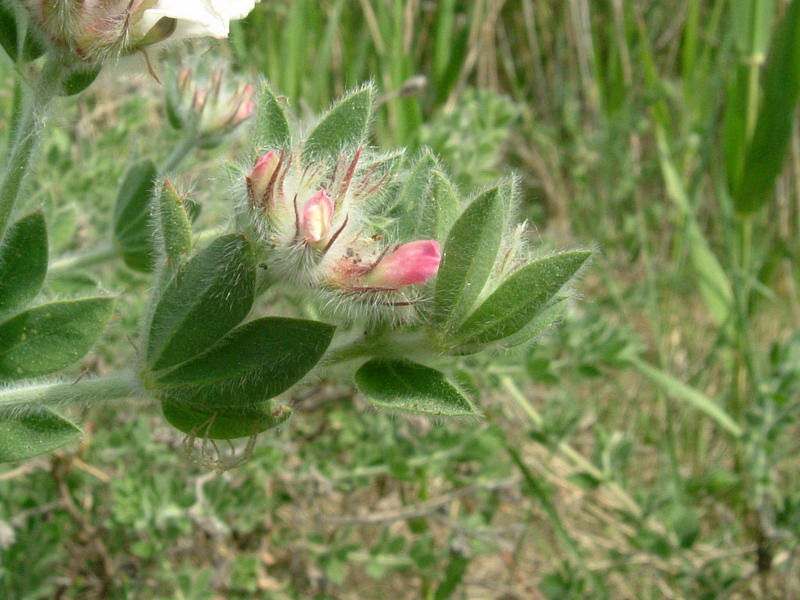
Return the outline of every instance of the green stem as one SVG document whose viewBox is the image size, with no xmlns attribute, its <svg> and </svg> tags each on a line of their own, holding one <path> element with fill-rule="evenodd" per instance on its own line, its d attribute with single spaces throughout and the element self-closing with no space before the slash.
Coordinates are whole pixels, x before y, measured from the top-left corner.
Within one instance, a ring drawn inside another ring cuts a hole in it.
<svg viewBox="0 0 800 600">
<path fill-rule="evenodd" d="M 48 270 L 48 275 L 52 277 L 62 276 L 71 271 L 92 266 L 113 259 L 118 255 L 118 250 L 109 244 L 84 253 L 68 256 L 60 258 L 52 262 Z"/>
<path fill-rule="evenodd" d="M 51 102 L 57 93 L 66 68 L 55 59 L 49 59 L 40 72 L 38 84 L 17 125 L 15 139 L 10 149 L 0 187 L 0 240 L 2 240 L 8 225 L 25 177 L 29 169 L 38 142 L 41 137 L 41 124 L 45 118 Z"/>
<path fill-rule="evenodd" d="M 93 404 L 137 397 L 142 399 L 149 396 L 137 385 L 134 372 L 124 371 L 118 373 L 70 383 L 59 382 L 55 383 L 44 383 L 0 390 L 0 416 L 9 413 L 17 413 L 30 407 L 39 406 L 54 407 L 80 403 L 89 403 Z"/>
<path fill-rule="evenodd" d="M 107 244 L 86 252 L 67 256 L 59 258 L 50 263 L 48 274 L 49 277 L 58 277 L 67 275 L 71 271 L 94 266 L 116 258 L 120 252 L 111 244 Z M 195 238 L 195 244 L 201 245 L 212 239 L 221 235 L 229 228 L 225 227 L 214 227 L 199 232 Z"/>
<path fill-rule="evenodd" d="M 170 171 L 174 170 L 188 155 L 195 146 L 197 142 L 195 136 L 189 135 L 182 139 L 181 142 L 176 145 L 159 169 L 159 175 L 162 176 Z"/>
</svg>

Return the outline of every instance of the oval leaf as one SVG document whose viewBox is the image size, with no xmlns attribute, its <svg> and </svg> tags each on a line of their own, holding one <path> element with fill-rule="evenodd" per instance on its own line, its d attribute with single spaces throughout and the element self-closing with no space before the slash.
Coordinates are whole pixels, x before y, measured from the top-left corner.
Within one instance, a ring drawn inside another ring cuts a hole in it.
<svg viewBox="0 0 800 600">
<path fill-rule="evenodd" d="M 439 171 L 433 171 L 431 178 L 431 184 L 427 194 L 418 219 L 418 226 L 414 236 L 417 239 L 427 239 L 444 240 L 458 216 L 460 208 L 460 202 L 452 185 L 446 175 Z"/>
<path fill-rule="evenodd" d="M 49 303 L 27 310 L 0 325 L 0 379 L 19 379 L 49 374 L 62 369 L 83 357 L 105 329 L 113 311 L 114 299 L 109 297 L 95 297 Z"/>
<path fill-rule="evenodd" d="M 16 61 L 18 50 L 17 21 L 13 10 L 0 2 L 0 47 L 2 47 L 11 59 L 12 63 Z"/>
<path fill-rule="evenodd" d="M 262 87 L 259 102 L 258 115 L 255 128 L 255 144 L 266 149 L 279 149 L 291 146 L 291 135 L 287 117 L 281 104 L 266 83 Z"/>
<path fill-rule="evenodd" d="M 523 329 L 537 314 L 574 276 L 591 255 L 591 251 L 579 250 L 552 255 L 529 263 L 509 276 L 456 331 L 455 336 L 463 344 L 483 344 L 508 337 Z"/>
<path fill-rule="evenodd" d="M 416 363 L 406 361 L 377 359 L 367 362 L 358 369 L 355 376 L 355 382 L 359 389 L 369 401 L 380 407 L 414 413 L 441 416 L 474 416 L 478 414 L 475 408 L 468 398 L 439 371 Z"/>
<path fill-rule="evenodd" d="M 322 118 L 308 137 L 303 146 L 303 157 L 312 160 L 316 158 L 322 159 L 329 158 L 336 159 L 342 151 L 359 145 L 366 135 L 371 113 L 374 96 L 374 89 L 370 84 L 340 99 Z"/>
<path fill-rule="evenodd" d="M 182 432 L 202 438 L 220 439 L 224 440 L 248 437 L 279 426 L 290 418 L 292 411 L 288 406 L 276 405 L 270 400 L 249 406 L 244 410 L 219 409 L 214 411 L 201 410 L 173 400 L 163 400 L 162 405 L 163 415 L 171 425 Z"/>
<path fill-rule="evenodd" d="M 48 258 L 48 244 L 46 227 L 42 211 L 37 211 L 15 222 L 7 232 L 5 242 L 0 245 L 0 322 L 28 306 L 33 300 L 40 290 L 47 272 Z"/>
<path fill-rule="evenodd" d="M 210 348 L 246 317 L 254 301 L 256 270 L 254 248 L 243 235 L 231 234 L 216 238 L 209 246 L 192 258 L 184 268 L 175 273 L 158 299 L 152 316 L 146 354 L 147 365 L 153 370 L 166 369 L 196 357 Z"/>
<path fill-rule="evenodd" d="M 192 251 L 192 234 L 190 221 L 184 206 L 182 198 L 170 181 L 166 180 L 156 201 L 157 204 L 154 211 L 158 229 L 158 234 L 157 238 L 161 246 L 161 250 L 169 266 L 176 266 L 182 263 L 185 257 Z"/>
<path fill-rule="evenodd" d="M 322 322 L 274 317 L 268 317 L 246 323 L 232 332 L 206 353 L 167 372 L 153 374 L 153 387 L 169 387 L 171 396 L 184 402 L 209 408 L 238 407 L 258 403 L 284 392 L 297 382 L 317 364 L 330 344 L 335 328 Z"/>
<path fill-rule="evenodd" d="M 421 217 L 427 197 L 433 170 L 437 165 L 435 157 L 428 151 L 424 151 L 406 176 L 400 189 L 394 206 L 388 216 L 395 219 L 395 225 L 398 239 L 419 239 L 416 232 L 421 223 Z"/>
<path fill-rule="evenodd" d="M 65 96 L 70 96 L 75 95 L 83 91 L 91 85 L 99 75 L 101 67 L 87 69 L 80 69 L 72 71 L 64 80 L 61 85 L 60 95 Z"/>
<path fill-rule="evenodd" d="M 20 461 L 48 452 L 80 439 L 81 431 L 75 424 L 49 409 L 42 407 L 35 409 L 27 414 L 9 418 L 0 418 L 0 463 Z"/>
<path fill-rule="evenodd" d="M 476 301 L 491 273 L 498 253 L 505 228 L 505 208 L 503 204 L 508 190 L 506 185 L 492 188 L 480 195 L 470 204 L 452 227 L 445 244 L 440 268 L 436 280 L 434 303 L 435 318 L 449 328 L 461 322 Z"/>
<path fill-rule="evenodd" d="M 129 168 L 122 182 L 115 205 L 112 226 L 112 235 L 114 244 L 120 251 L 127 266 L 137 271 L 150 272 L 153 267 L 152 229 L 149 216 L 149 204 L 154 190 L 157 171 L 155 164 L 148 158 Z"/>
</svg>

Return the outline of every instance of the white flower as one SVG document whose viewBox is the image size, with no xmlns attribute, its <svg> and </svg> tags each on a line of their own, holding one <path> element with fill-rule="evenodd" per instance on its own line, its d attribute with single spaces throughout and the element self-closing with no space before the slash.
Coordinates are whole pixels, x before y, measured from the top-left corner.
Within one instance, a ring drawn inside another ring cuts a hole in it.
<svg viewBox="0 0 800 600">
<path fill-rule="evenodd" d="M 175 19 L 177 23 L 176 28 L 170 39 L 189 38 L 211 36 L 222 39 L 228 37 L 230 21 L 243 18 L 253 10 L 257 0 L 157 0 L 154 6 L 145 9 L 141 14 L 141 18 L 135 25 L 137 37 L 143 37 L 163 18 Z"/>
<path fill-rule="evenodd" d="M 123 57 L 149 46 L 168 40 L 211 36 L 222 39 L 228 37 L 230 21 L 244 17 L 252 11 L 258 0 L 25 0 L 23 4 L 28 10 L 33 20 L 55 47 L 69 49 L 84 62 L 103 62 L 109 59 Z"/>
</svg>

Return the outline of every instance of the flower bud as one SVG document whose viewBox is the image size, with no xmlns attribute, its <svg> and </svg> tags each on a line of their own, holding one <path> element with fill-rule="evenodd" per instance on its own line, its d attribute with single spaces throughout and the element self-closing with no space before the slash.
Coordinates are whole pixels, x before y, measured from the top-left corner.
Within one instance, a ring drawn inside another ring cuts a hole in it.
<svg viewBox="0 0 800 600">
<path fill-rule="evenodd" d="M 304 204 L 299 219 L 298 227 L 300 235 L 304 240 L 310 243 L 316 243 L 325 239 L 330 231 L 333 215 L 334 207 L 331 199 L 328 195 L 325 189 L 321 189 L 309 200 Z"/>
<path fill-rule="evenodd" d="M 365 282 L 373 286 L 388 289 L 397 289 L 404 286 L 424 284 L 437 273 L 441 259 L 440 244 L 434 240 L 418 240 L 403 245 L 396 249 L 388 257 L 381 259 L 365 278 Z"/>
<path fill-rule="evenodd" d="M 265 204 L 267 192 L 271 181 L 279 163 L 279 158 L 277 154 L 274 150 L 270 150 L 267 154 L 262 155 L 257 158 L 250 174 L 247 178 L 247 184 L 251 205 L 258 206 Z"/>
<path fill-rule="evenodd" d="M 235 77 L 226 76 L 224 70 L 211 68 L 198 73 L 190 69 L 183 69 L 172 77 L 168 85 L 166 98 L 168 111 L 172 122 L 179 128 L 194 132 L 198 138 L 199 145 L 206 148 L 214 147 L 220 143 L 225 135 L 231 132 L 254 113 L 256 104 L 253 100 L 254 88 L 252 83 L 237 81 Z"/>
</svg>

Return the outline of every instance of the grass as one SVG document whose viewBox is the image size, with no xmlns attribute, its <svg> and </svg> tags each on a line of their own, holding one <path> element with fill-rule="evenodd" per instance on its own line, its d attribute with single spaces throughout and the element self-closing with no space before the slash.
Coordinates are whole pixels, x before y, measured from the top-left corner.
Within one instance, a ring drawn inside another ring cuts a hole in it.
<svg viewBox="0 0 800 600">
<path fill-rule="evenodd" d="M 301 116 L 318 111 L 344 90 L 372 78 L 382 93 L 374 140 L 379 147 L 431 145 L 452 171 L 464 195 L 513 169 L 525 185 L 519 208 L 531 218 L 531 242 L 542 249 L 587 245 L 601 251 L 580 287 L 583 297 L 559 330 L 522 355 L 464 359 L 463 382 L 480 390 L 484 422 L 431 422 L 366 412 L 349 389 L 332 380 L 298 393 L 298 417 L 276 435 L 264 436 L 249 464 L 218 478 L 180 459 L 179 438 L 154 411 L 86 412 L 92 434 L 79 448 L 0 472 L 0 589 L 8 598 L 426 598 L 792 598 L 800 595 L 797 549 L 800 545 L 800 474 L 797 443 L 800 373 L 798 278 L 800 139 L 792 122 L 795 99 L 779 84 L 798 70 L 797 58 L 772 42 L 789 33 L 796 4 L 750 0 L 505 1 L 367 2 L 267 1 L 232 33 L 231 48 L 238 70 L 263 74 Z M 115 186 L 126 163 L 128 139 L 147 139 L 137 152 L 166 157 L 175 141 L 152 108 L 157 86 L 139 81 L 136 95 L 121 97 L 101 82 L 48 136 L 39 170 L 44 183 L 28 200 L 47 206 L 55 255 L 94 247 L 104 241 Z M 131 272 L 94 266 L 81 281 L 51 281 L 50 293 L 64 296 L 103 283 L 123 293 L 116 323 L 85 367 L 100 373 L 131 355 L 126 335 L 135 330 L 147 281 Z M 210 224 L 221 210 L 224 185 L 215 152 L 197 152 L 184 165 Z M 789 133 L 770 164 L 758 163 L 759 143 L 773 120 Z M 12 91 L 5 85 L 0 101 L 8 108 Z"/>
</svg>

